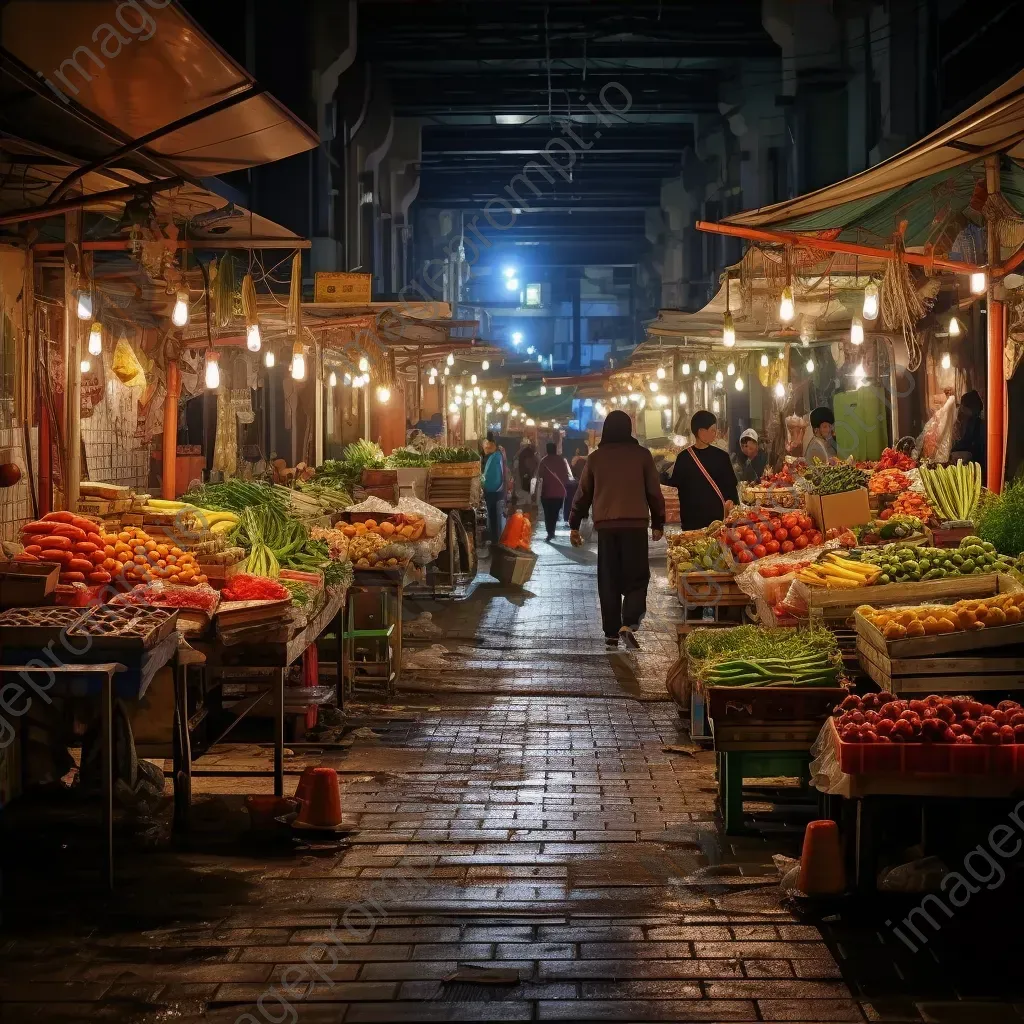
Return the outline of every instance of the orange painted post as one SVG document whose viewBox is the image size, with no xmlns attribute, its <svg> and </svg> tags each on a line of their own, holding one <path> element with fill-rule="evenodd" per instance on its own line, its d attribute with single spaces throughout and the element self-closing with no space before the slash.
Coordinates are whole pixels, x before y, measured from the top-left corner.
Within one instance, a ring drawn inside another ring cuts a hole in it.
<svg viewBox="0 0 1024 1024">
<path fill-rule="evenodd" d="M 987 487 L 997 494 L 1001 489 L 1003 480 L 1005 445 L 1005 390 L 1004 369 L 1005 303 L 989 298 L 987 311 L 988 373 L 988 386 L 986 407 L 987 437 Z"/>
<path fill-rule="evenodd" d="M 162 472 L 161 493 L 164 500 L 174 500 L 176 496 L 176 462 L 178 415 L 178 402 L 181 384 L 178 360 L 170 359 L 167 364 L 166 379 L 166 391 L 164 403 L 163 439 L 162 448 Z"/>
</svg>

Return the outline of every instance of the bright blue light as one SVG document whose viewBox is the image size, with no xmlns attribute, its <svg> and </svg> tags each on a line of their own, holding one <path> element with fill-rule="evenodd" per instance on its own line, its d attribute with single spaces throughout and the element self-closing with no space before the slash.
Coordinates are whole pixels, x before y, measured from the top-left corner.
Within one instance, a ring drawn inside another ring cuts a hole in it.
<svg viewBox="0 0 1024 1024">
<path fill-rule="evenodd" d="M 516 274 L 516 268 L 512 266 L 505 266 L 502 272 L 505 278 L 513 278 Z"/>
<path fill-rule="evenodd" d="M 511 338 L 513 345 L 517 347 L 521 344 L 523 340 L 523 336 L 522 332 L 517 331 L 512 333 Z"/>
<path fill-rule="evenodd" d="M 543 360 L 544 358 L 542 354 L 538 354 L 537 359 L 537 360 L 539 364 L 543 364 Z"/>
<path fill-rule="evenodd" d="M 519 283 L 518 279 L 514 277 L 506 278 L 505 285 L 506 289 L 510 291 L 516 291 L 519 287 Z"/>
<path fill-rule="evenodd" d="M 529 346 L 526 351 L 527 355 L 531 356 L 535 353 L 535 349 L 534 346 Z"/>
</svg>

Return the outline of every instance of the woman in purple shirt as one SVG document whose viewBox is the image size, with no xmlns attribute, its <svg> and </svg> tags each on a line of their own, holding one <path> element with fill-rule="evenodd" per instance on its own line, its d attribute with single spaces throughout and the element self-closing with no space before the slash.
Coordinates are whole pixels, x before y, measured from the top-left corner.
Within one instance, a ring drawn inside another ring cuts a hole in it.
<svg viewBox="0 0 1024 1024">
<path fill-rule="evenodd" d="M 553 540 L 559 513 L 566 498 L 568 482 L 572 477 L 569 465 L 563 457 L 557 455 L 556 443 L 548 442 L 546 448 L 547 453 L 540 463 L 538 469 L 541 490 L 540 495 L 544 515 L 548 541 Z"/>
</svg>

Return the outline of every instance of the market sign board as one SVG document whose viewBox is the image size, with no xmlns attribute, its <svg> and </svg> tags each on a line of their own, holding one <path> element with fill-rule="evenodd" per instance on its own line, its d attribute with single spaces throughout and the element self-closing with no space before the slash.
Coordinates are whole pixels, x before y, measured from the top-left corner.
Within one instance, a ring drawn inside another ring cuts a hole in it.
<svg viewBox="0 0 1024 1024">
<path fill-rule="evenodd" d="M 371 301 L 371 274 L 336 272 L 315 272 L 314 302 L 319 303 L 326 303 L 344 305 L 368 305 Z"/>
</svg>

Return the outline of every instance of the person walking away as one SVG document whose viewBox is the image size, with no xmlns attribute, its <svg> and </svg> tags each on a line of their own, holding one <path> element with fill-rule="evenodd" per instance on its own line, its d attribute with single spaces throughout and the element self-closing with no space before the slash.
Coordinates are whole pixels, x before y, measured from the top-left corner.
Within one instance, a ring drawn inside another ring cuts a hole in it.
<svg viewBox="0 0 1024 1024">
<path fill-rule="evenodd" d="M 493 440 L 487 440 L 484 446 L 485 461 L 483 469 L 483 490 L 487 513 L 488 540 L 494 545 L 499 542 L 504 526 L 504 519 L 506 488 L 506 468 L 503 454 L 497 447 Z"/>
<path fill-rule="evenodd" d="M 966 462 L 977 462 L 981 467 L 982 479 L 985 480 L 987 447 L 987 434 L 985 421 L 981 418 L 983 403 L 979 393 L 975 390 L 970 390 L 962 396 L 954 431 L 954 440 L 951 447 L 950 464 L 954 465 L 958 460 Z"/>
<path fill-rule="evenodd" d="M 728 453 L 714 445 L 718 434 L 716 417 L 710 411 L 700 410 L 693 415 L 690 424 L 694 442 L 678 455 L 667 483 L 679 490 L 681 526 L 684 531 L 705 528 L 715 521 L 722 520 L 738 501 L 736 476 Z"/>
<path fill-rule="evenodd" d="M 565 501 L 568 481 L 573 478 L 569 466 L 564 457 L 557 455 L 557 446 L 553 441 L 546 444 L 546 454 L 539 464 L 538 473 L 541 489 L 540 502 L 543 510 L 548 539 L 549 543 L 554 539 L 559 513 Z"/>
<path fill-rule="evenodd" d="M 810 423 L 813 433 L 812 439 L 808 443 L 804 453 L 804 458 L 808 466 L 812 466 L 818 463 L 825 465 L 837 457 L 837 452 L 834 434 L 834 414 L 830 408 L 823 406 L 815 409 L 811 412 Z"/>
<path fill-rule="evenodd" d="M 537 471 L 538 461 L 536 452 L 532 444 L 525 441 L 517 453 L 518 482 L 523 492 L 528 496 L 530 492 L 531 482 Z"/>
<path fill-rule="evenodd" d="M 598 534 L 598 588 L 606 646 L 617 646 L 620 639 L 629 647 L 638 648 L 635 634 L 646 612 L 646 597 L 650 577 L 647 532 L 649 523 L 653 540 L 660 540 L 663 535 L 665 505 L 653 457 L 632 435 L 632 425 L 629 416 L 621 410 L 614 410 L 606 418 L 599 447 L 588 456 L 580 478 L 569 521 L 571 544 L 578 547 L 584 543 L 578 528 L 592 510 L 594 526 Z"/>
<path fill-rule="evenodd" d="M 759 448 L 759 437 L 755 429 L 749 428 L 741 433 L 739 441 L 740 451 L 736 461 L 736 475 L 740 481 L 755 484 L 759 482 L 767 465 L 767 453 L 761 452 Z"/>
<path fill-rule="evenodd" d="M 589 452 L 587 445 L 581 442 L 581 448 L 570 462 L 571 477 L 567 483 L 566 495 L 563 510 L 563 519 L 568 523 L 579 480 L 586 463 Z"/>
</svg>

